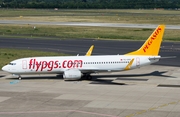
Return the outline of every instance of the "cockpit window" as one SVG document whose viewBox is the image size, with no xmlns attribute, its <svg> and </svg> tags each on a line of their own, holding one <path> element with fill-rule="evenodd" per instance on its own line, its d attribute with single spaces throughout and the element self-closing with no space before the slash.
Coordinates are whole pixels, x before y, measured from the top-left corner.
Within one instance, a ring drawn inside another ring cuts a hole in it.
<svg viewBox="0 0 180 117">
<path fill-rule="evenodd" d="M 7 65 L 16 65 L 16 63 L 10 63 Z"/>
</svg>

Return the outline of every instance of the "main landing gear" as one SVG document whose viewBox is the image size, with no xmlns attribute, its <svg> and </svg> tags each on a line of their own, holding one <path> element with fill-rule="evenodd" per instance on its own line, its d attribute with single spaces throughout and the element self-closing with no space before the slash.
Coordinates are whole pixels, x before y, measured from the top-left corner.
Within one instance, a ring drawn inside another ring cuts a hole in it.
<svg viewBox="0 0 180 117">
<path fill-rule="evenodd" d="M 84 74 L 83 77 L 84 78 L 87 80 L 92 80 L 92 76 L 89 74 Z"/>
</svg>

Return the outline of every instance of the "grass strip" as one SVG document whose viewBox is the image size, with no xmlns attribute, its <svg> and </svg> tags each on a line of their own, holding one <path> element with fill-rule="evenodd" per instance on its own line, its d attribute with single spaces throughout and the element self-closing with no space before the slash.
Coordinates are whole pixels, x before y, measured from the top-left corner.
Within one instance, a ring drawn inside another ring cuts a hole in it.
<svg viewBox="0 0 180 117">
<path fill-rule="evenodd" d="M 10 36 L 28 38 L 40 37 L 44 37 L 47 39 L 56 39 L 79 38 L 83 39 L 81 38 L 87 39 L 85 38 L 92 39 L 116 39 L 135 40 L 146 40 L 154 30 L 155 29 L 151 29 L 131 28 L 121 28 L 101 27 L 81 27 L 63 26 L 59 26 L 35 25 L 11 25 L 5 24 L 7 25 L 0 25 L 0 36 Z M 164 40 L 179 41 L 180 41 L 180 36 L 179 38 L 180 30 L 172 30 L 166 29 L 165 31 Z"/>
<path fill-rule="evenodd" d="M 151 24 L 167 24 L 176 25 L 180 24 L 179 20 L 180 20 L 179 12 L 174 10 L 136 10 L 114 10 L 110 9 L 98 10 L 97 9 L 91 10 L 82 10 L 74 9 L 70 10 L 62 9 L 55 11 L 52 9 L 0 9 L 0 20 L 15 20 L 34 21 L 47 21 L 66 22 L 97 22 L 116 23 L 133 23 L 144 24 L 142 23 Z"/>
</svg>

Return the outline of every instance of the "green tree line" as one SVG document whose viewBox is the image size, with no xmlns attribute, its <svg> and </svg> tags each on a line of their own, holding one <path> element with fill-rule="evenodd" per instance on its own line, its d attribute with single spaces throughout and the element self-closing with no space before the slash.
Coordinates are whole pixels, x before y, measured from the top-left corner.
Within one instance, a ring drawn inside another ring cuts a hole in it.
<svg viewBox="0 0 180 117">
<path fill-rule="evenodd" d="M 0 0 L 0 7 L 3 8 L 50 8 L 75 9 L 137 9 L 141 8 L 145 9 L 158 8 L 162 8 L 169 9 L 169 8 L 173 9 L 180 8 L 180 0 Z"/>
</svg>

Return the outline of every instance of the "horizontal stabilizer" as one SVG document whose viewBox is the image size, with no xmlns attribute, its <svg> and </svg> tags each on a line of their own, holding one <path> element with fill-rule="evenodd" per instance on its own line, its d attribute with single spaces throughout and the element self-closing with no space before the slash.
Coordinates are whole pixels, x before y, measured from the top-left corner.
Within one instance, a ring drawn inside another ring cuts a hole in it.
<svg viewBox="0 0 180 117">
<path fill-rule="evenodd" d="M 149 57 L 149 60 L 162 59 L 163 59 L 176 58 L 176 56 L 172 56 L 164 57 L 159 56 L 155 56 L 153 57 Z"/>
<path fill-rule="evenodd" d="M 162 57 L 159 59 L 165 59 L 172 58 L 176 58 L 176 56 L 169 56 L 167 57 Z"/>
</svg>

